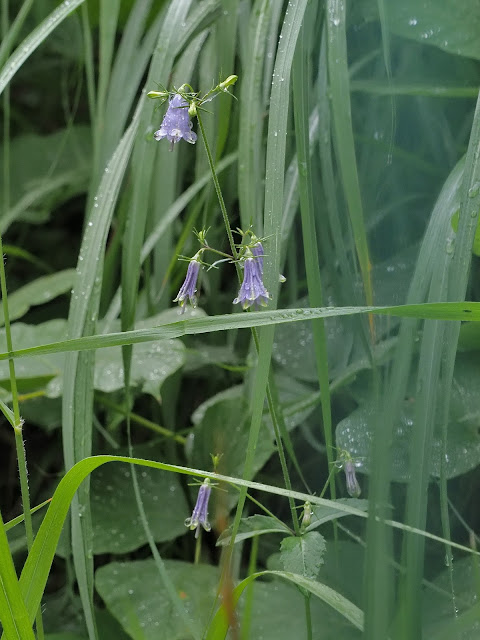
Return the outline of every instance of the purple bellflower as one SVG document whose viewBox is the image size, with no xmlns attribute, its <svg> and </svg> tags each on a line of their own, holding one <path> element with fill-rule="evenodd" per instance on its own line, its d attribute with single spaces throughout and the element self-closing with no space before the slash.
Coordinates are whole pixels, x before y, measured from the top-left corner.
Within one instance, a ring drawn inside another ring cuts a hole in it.
<svg viewBox="0 0 480 640">
<path fill-rule="evenodd" d="M 355 470 L 355 466 L 352 460 L 347 459 L 344 463 L 343 468 L 345 472 L 347 492 L 351 497 L 358 498 L 361 493 L 361 489 L 356 476 Z"/>
<path fill-rule="evenodd" d="M 153 134 L 157 141 L 167 138 L 170 143 L 170 150 L 173 150 L 175 144 L 182 138 L 193 145 L 197 141 L 197 136 L 192 130 L 192 123 L 189 116 L 188 109 L 189 105 L 188 101 L 183 98 L 181 94 L 175 93 L 169 100 L 169 105 L 166 113 L 163 119 L 160 129 Z"/>
<path fill-rule="evenodd" d="M 210 480 L 206 478 L 200 487 L 196 503 L 191 516 L 185 520 L 185 526 L 189 527 L 192 530 L 196 529 L 195 538 L 198 538 L 200 530 L 200 524 L 207 532 L 211 530 L 211 526 L 208 520 L 208 504 L 211 492 Z"/>
<path fill-rule="evenodd" d="M 186 302 L 188 297 L 188 299 L 193 308 L 195 308 L 197 303 L 197 296 L 196 298 L 197 287 L 196 289 L 198 275 L 201 263 L 200 260 L 201 250 L 190 260 L 185 280 L 173 302 L 178 302 L 181 308 L 181 312 L 184 313 L 186 309 Z"/>
<path fill-rule="evenodd" d="M 258 240 L 251 248 L 251 252 L 254 257 L 256 257 L 258 263 L 259 271 L 262 277 L 263 277 L 263 265 L 264 249 L 262 243 Z"/>
<path fill-rule="evenodd" d="M 246 256 L 244 263 L 244 278 L 238 296 L 233 300 L 233 304 L 241 303 L 244 309 L 246 309 L 254 304 L 263 306 L 267 305 L 270 296 L 263 283 L 263 275 L 260 262 L 261 258 L 255 257 L 250 249 L 247 249 Z"/>
</svg>

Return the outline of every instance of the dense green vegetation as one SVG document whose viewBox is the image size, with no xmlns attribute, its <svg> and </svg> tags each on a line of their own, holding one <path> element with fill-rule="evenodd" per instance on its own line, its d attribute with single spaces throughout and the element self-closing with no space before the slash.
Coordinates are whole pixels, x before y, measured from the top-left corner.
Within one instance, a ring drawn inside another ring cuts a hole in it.
<svg viewBox="0 0 480 640">
<path fill-rule="evenodd" d="M 3 0 L 1 9 L 0 82 L 2 129 L 0 156 L 0 280 L 2 299 L 0 314 L 0 626 L 5 640 L 174 640 L 263 639 L 474 640 L 480 627 L 480 569 L 477 547 L 480 446 L 480 314 L 478 277 L 480 189 L 480 111 L 476 105 L 480 74 L 480 15 L 475 0 L 324 0 Z"/>
</svg>

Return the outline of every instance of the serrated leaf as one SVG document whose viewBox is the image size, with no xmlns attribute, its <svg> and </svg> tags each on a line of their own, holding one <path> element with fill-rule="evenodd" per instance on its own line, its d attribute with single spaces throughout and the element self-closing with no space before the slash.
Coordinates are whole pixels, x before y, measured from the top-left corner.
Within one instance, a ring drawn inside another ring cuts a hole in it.
<svg viewBox="0 0 480 640">
<path fill-rule="evenodd" d="M 270 533 L 290 533 L 289 528 L 277 519 L 267 516 L 257 514 L 246 518 L 242 518 L 237 534 L 235 538 L 235 543 L 237 543 L 261 534 Z M 230 543 L 232 526 L 222 532 L 217 542 L 217 546 L 226 546 Z"/>
<path fill-rule="evenodd" d="M 368 509 L 368 500 L 355 498 L 342 498 L 332 502 L 332 506 L 323 506 L 315 505 L 311 506 L 313 514 L 311 524 L 306 529 L 307 532 L 315 529 L 325 523 L 348 515 L 346 512 L 335 509 L 334 504 L 336 503 L 345 504 L 352 507 L 366 512 Z"/>
<path fill-rule="evenodd" d="M 315 531 L 310 531 L 299 537 L 291 536 L 283 539 L 281 543 L 281 547 L 280 559 L 285 571 L 298 574 L 306 578 L 316 579 L 323 563 L 323 555 L 325 551 L 325 541 L 322 535 Z"/>
</svg>

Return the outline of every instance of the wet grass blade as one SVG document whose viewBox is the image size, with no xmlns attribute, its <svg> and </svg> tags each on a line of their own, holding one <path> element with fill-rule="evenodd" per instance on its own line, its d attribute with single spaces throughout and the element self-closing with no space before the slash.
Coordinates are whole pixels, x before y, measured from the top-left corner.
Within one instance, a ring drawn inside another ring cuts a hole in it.
<svg viewBox="0 0 480 640">
<path fill-rule="evenodd" d="M 323 299 L 319 257 L 317 243 L 317 234 L 313 193 L 313 175 L 310 156 L 309 141 L 309 105 L 311 101 L 311 69 L 309 64 L 313 33 L 311 25 L 315 23 L 315 11 L 308 10 L 301 37 L 298 42 L 294 60 L 293 75 L 293 101 L 295 121 L 295 135 L 299 173 L 299 188 L 303 243 L 309 302 L 310 306 L 315 307 L 323 306 Z M 332 422 L 326 333 L 324 320 L 319 319 L 312 322 L 312 328 L 319 385 L 321 391 L 323 426 L 328 463 L 330 469 L 333 462 L 333 449 Z M 330 494 L 333 500 L 336 494 L 334 476 L 330 475 Z"/>
<path fill-rule="evenodd" d="M 42 23 L 28 35 L 8 59 L 0 72 L 0 95 L 16 73 L 30 56 L 47 38 L 54 29 L 71 13 L 85 1 L 83 0 L 64 0 Z"/>
<path fill-rule="evenodd" d="M 364 287 L 367 304 L 373 304 L 373 292 L 370 274 L 371 268 L 361 195 L 356 160 L 351 111 L 346 35 L 346 10 L 344 0 L 328 0 L 326 5 L 328 42 L 327 51 L 329 77 L 335 145 L 345 198 L 347 203 Z"/>
</svg>

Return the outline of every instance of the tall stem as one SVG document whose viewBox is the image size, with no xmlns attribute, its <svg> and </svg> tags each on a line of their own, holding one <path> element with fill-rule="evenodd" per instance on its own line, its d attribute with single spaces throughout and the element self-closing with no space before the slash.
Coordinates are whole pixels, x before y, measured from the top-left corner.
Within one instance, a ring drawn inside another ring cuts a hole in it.
<svg viewBox="0 0 480 640">
<path fill-rule="evenodd" d="M 235 245 L 225 204 L 205 131 L 200 113 L 197 111 L 197 118 L 202 138 L 206 151 L 209 165 L 223 218 L 226 231 L 230 245 L 231 252 L 234 259 L 239 281 L 241 281 L 241 274 L 238 262 L 238 253 Z M 285 486 L 288 490 L 292 489 L 289 473 L 283 448 L 279 423 L 270 383 L 268 381 L 267 386 L 267 401 L 274 430 Z M 297 535 L 300 531 L 297 512 L 296 512 L 294 500 L 289 497 L 289 502 L 294 528 Z M 257 354 L 259 351 L 259 343 L 258 334 L 255 328 L 251 328 L 253 338 Z M 232 540 L 236 537 L 232 534 Z"/>
</svg>

